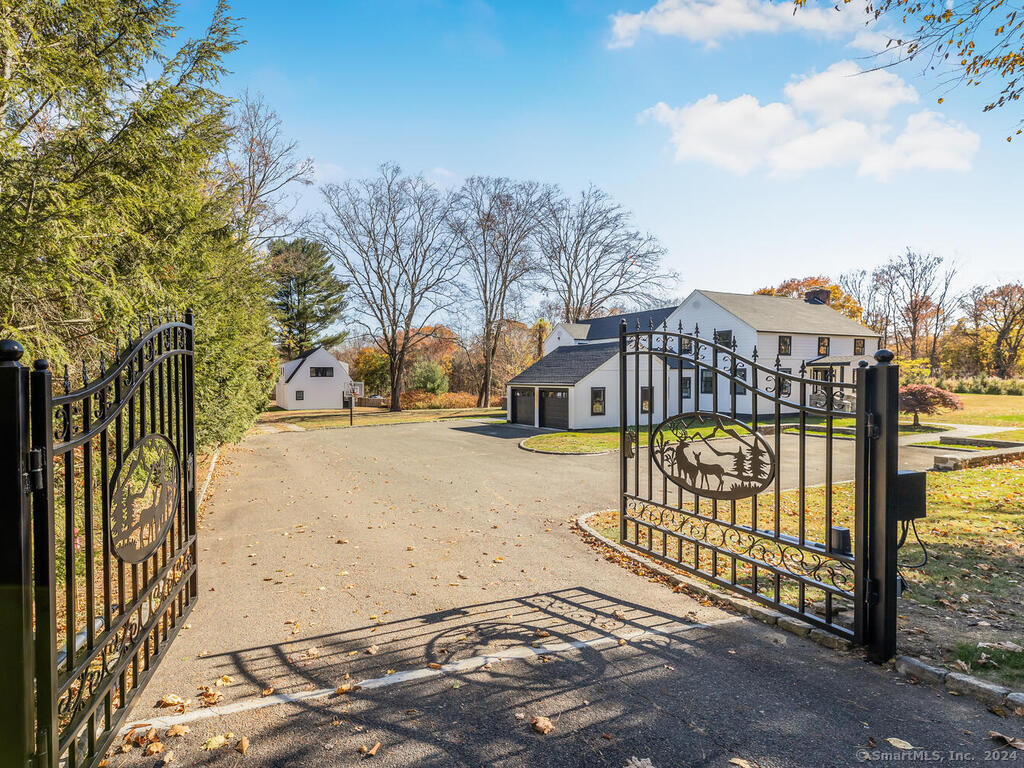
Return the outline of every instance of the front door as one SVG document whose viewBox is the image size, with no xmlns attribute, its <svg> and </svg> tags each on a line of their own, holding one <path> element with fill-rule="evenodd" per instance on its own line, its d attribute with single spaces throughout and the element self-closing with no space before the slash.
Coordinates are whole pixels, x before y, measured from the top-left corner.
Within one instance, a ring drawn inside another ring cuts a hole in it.
<svg viewBox="0 0 1024 768">
<path fill-rule="evenodd" d="M 568 389 L 540 389 L 540 422 L 539 426 L 564 429 L 568 429 Z"/>
</svg>

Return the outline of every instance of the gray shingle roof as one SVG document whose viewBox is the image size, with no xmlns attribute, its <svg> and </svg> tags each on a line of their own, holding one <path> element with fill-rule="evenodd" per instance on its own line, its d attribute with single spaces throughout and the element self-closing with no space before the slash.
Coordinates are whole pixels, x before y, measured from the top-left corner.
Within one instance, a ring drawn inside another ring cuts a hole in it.
<svg viewBox="0 0 1024 768">
<path fill-rule="evenodd" d="M 292 371 L 286 379 L 285 384 L 289 383 L 292 379 L 303 366 L 307 358 L 322 347 L 318 346 L 305 352 L 295 359 L 299 361 L 299 363 Z"/>
<path fill-rule="evenodd" d="M 610 339 L 618 337 L 620 324 L 625 319 L 628 330 L 635 330 L 639 321 L 641 331 L 648 329 L 652 325 L 657 329 L 677 307 L 672 306 L 629 313 L 617 314 L 589 320 L 582 320 L 578 323 L 571 325 L 583 326 L 587 328 L 586 340 Z"/>
<path fill-rule="evenodd" d="M 618 353 L 618 341 L 614 342 L 562 346 L 543 357 L 509 382 L 513 386 L 521 384 L 552 385 L 574 385 Z"/>
<path fill-rule="evenodd" d="M 698 290 L 698 292 L 758 331 L 786 333 L 802 333 L 820 335 L 841 335 L 863 337 L 878 337 L 877 333 L 824 304 L 810 303 L 802 299 L 758 294 L 743 294 Z"/>
</svg>

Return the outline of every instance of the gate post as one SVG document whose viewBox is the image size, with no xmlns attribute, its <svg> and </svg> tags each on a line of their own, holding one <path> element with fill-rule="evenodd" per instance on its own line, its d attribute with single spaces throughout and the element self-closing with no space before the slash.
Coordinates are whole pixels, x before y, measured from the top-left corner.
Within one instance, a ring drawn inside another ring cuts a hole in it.
<svg viewBox="0 0 1024 768">
<path fill-rule="evenodd" d="M 0 768 L 24 768 L 32 763 L 34 750 L 34 715 L 35 709 L 32 610 L 31 540 L 29 502 L 30 483 L 28 410 L 29 406 L 28 369 L 20 364 L 24 349 L 14 340 L 2 340 L 0 344 L 0 507 L 5 534 L 0 537 L 0 677 L 5 691 L 0 700 Z"/>
<path fill-rule="evenodd" d="M 867 599 L 866 638 L 871 659 L 881 664 L 892 658 L 896 653 L 898 579 L 897 566 L 898 536 L 895 504 L 898 469 L 898 407 L 899 367 L 892 364 L 893 352 L 881 348 L 874 355 L 876 364 L 865 369 L 866 383 L 867 476 L 866 513 L 867 546 L 866 569 L 867 574 L 866 595 Z"/>
<path fill-rule="evenodd" d="M 626 320 L 621 320 L 619 327 L 619 352 L 618 356 L 619 372 L 620 450 L 619 454 L 620 466 L 620 489 L 619 500 L 620 504 L 619 527 L 620 543 L 625 542 L 627 533 L 626 518 L 627 466 L 626 442 L 627 438 L 627 389 L 626 352 L 627 346 L 626 339 L 627 327 Z"/>
</svg>

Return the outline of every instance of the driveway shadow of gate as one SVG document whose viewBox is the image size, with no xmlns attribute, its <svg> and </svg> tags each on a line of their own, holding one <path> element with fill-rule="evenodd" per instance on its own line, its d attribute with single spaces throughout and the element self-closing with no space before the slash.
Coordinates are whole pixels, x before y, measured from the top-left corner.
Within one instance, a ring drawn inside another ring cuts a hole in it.
<svg viewBox="0 0 1024 768">
<path fill-rule="evenodd" d="M 895 734 L 930 748 L 963 747 L 966 723 L 974 716 L 959 702 L 947 702 L 939 713 L 922 705 L 925 691 L 895 684 L 887 674 L 854 658 L 839 656 L 808 642 L 738 617 L 703 624 L 580 587 L 458 607 L 280 644 L 255 646 L 203 659 L 212 675 L 232 674 L 236 683 L 223 689 L 226 697 L 266 688 L 295 693 L 385 677 L 389 671 L 422 670 L 517 648 L 530 650 L 523 657 L 445 674 L 431 673 L 404 682 L 297 701 L 255 713 L 229 715 L 218 720 L 212 732 L 248 733 L 254 743 L 246 764 L 301 766 L 354 764 L 362 758 L 357 749 L 379 742 L 386 765 L 449 766 L 624 766 L 632 756 L 651 758 L 654 766 L 725 765 L 733 755 L 763 766 L 853 765 L 858 746 Z M 544 737 L 531 731 L 529 719 L 536 714 L 551 718 L 556 728 Z M 197 744 L 210 735 L 212 724 L 191 724 Z M 222 764 L 217 754 L 198 756 L 196 764 Z M 570 650 L 548 652 L 541 646 L 576 642 Z"/>
</svg>

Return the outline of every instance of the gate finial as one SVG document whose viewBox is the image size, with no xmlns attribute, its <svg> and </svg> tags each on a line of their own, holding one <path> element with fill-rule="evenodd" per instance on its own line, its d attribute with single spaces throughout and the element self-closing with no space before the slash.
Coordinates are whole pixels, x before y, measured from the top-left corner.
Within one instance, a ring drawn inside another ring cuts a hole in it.
<svg viewBox="0 0 1024 768">
<path fill-rule="evenodd" d="M 8 362 L 13 363 L 19 361 L 24 354 L 24 350 L 21 344 L 13 339 L 4 339 L 0 341 L 0 362 Z"/>
</svg>

